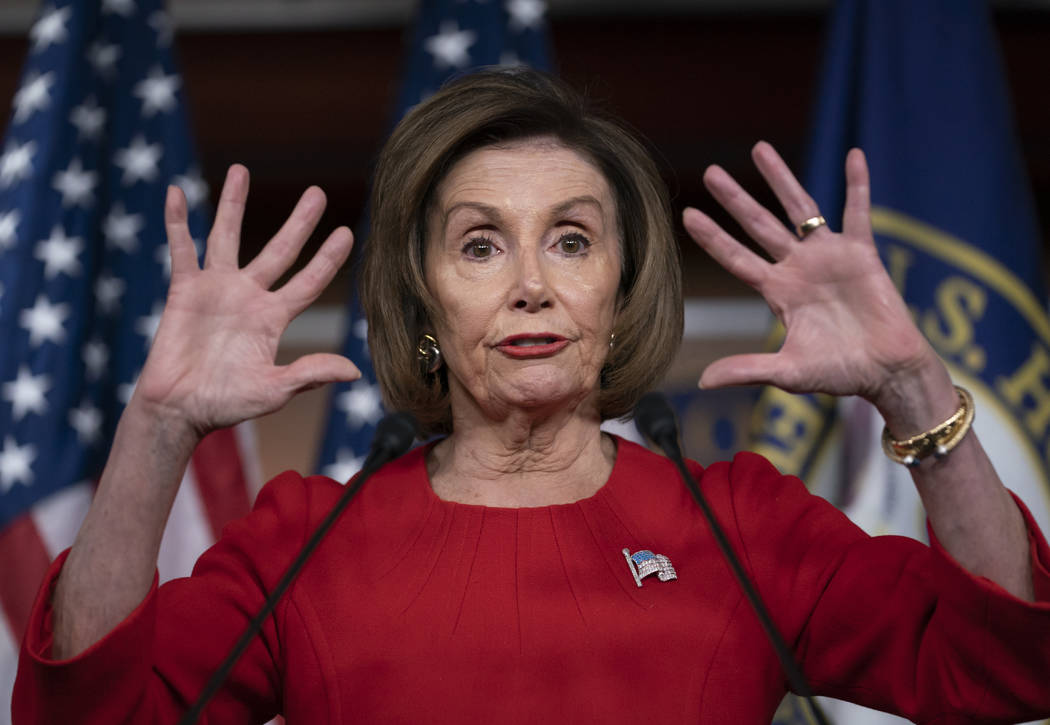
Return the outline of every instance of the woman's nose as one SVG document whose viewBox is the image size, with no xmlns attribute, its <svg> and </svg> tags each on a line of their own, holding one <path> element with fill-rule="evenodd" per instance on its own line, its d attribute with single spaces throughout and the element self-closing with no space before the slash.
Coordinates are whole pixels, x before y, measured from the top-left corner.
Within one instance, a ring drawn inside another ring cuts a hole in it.
<svg viewBox="0 0 1050 725">
<path fill-rule="evenodd" d="M 533 312 L 551 306 L 548 282 L 542 263 L 531 255 L 523 255 L 519 260 L 515 287 L 511 296 L 511 303 L 513 308 Z"/>
</svg>

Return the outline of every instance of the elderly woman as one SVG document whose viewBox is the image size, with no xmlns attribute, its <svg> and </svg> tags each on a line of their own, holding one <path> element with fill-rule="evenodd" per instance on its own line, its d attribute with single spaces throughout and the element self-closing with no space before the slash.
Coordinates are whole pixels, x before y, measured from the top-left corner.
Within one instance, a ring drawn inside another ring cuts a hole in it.
<svg viewBox="0 0 1050 725">
<path fill-rule="evenodd" d="M 409 114 L 386 145 L 377 170 L 362 290 L 370 321 L 369 343 L 388 405 L 415 413 L 425 433 L 444 435 L 381 469 L 330 532 L 206 711 L 207 723 L 257 723 L 282 712 L 289 723 L 447 722 L 768 723 L 787 687 L 780 665 L 671 463 L 599 429 L 602 419 L 624 416 L 665 370 L 681 335 L 682 317 L 677 256 L 667 199 L 653 163 L 637 140 L 555 81 L 531 71 L 481 73 L 452 84 Z M 862 395 L 878 407 L 900 451 L 918 453 L 914 477 L 930 518 L 932 546 L 894 537 L 869 538 L 823 501 L 752 453 L 694 472 L 814 690 L 931 722 L 1013 721 L 1050 713 L 1050 551 L 1026 510 L 1002 485 L 967 422 L 972 406 L 916 328 L 878 259 L 870 231 L 867 170 L 861 151 L 848 155 L 844 230 L 835 234 L 770 145 L 759 143 L 753 159 L 801 233 L 797 237 L 717 167 L 706 171 L 705 184 L 770 257 L 749 251 L 696 209 L 684 212 L 686 230 L 715 259 L 763 294 L 788 331 L 779 353 L 724 358 L 703 371 L 701 386 L 771 383 L 789 390 Z M 284 368 L 272 364 L 281 332 L 318 294 L 350 252 L 351 234 L 340 227 L 293 280 L 271 292 L 322 215 L 323 194 L 311 188 L 261 255 L 239 270 L 237 240 L 249 182 L 244 168 L 233 167 L 224 186 L 203 269 L 197 266 L 181 193 L 171 190 L 166 210 L 174 269 L 169 297 L 152 351 L 120 426 L 94 505 L 72 550 L 58 559 L 41 592 L 24 645 L 15 702 L 16 722 L 173 722 L 187 707 L 340 492 L 340 482 L 285 473 L 266 486 L 249 516 L 231 525 L 189 578 L 155 587 L 155 561 L 166 516 L 192 449 L 206 431 L 276 410 L 300 390 L 359 375 L 351 362 L 330 354 L 309 355 Z M 666 554 L 678 579 L 635 583 L 622 550 Z M 927 432 L 941 455 L 927 457 L 912 438 Z"/>
</svg>

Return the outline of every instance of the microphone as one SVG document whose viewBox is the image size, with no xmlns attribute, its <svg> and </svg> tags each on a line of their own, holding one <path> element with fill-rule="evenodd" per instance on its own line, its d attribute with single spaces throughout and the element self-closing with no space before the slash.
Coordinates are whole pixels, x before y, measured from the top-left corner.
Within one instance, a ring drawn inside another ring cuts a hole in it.
<svg viewBox="0 0 1050 725">
<path fill-rule="evenodd" d="M 661 447 L 667 455 L 676 462 L 682 456 L 677 442 L 678 436 L 675 414 L 664 396 L 658 393 L 653 392 L 645 394 L 635 407 L 634 418 L 637 426 L 644 436 Z"/>
<path fill-rule="evenodd" d="M 396 412 L 386 416 L 378 423 L 369 453 L 360 472 L 345 488 L 339 499 L 319 525 L 282 576 L 255 617 L 251 620 L 240 638 L 206 684 L 197 700 L 179 721 L 179 725 L 192 725 L 196 723 L 208 701 L 218 691 L 236 663 L 254 638 L 285 592 L 328 531 L 367 479 L 377 470 L 390 461 L 406 452 L 412 444 L 416 436 L 415 420 L 408 412 Z"/>
<path fill-rule="evenodd" d="M 416 426 L 414 418 L 410 413 L 399 411 L 390 414 L 381 419 L 377 426 L 369 453 L 362 467 L 363 471 L 373 466 L 377 468 L 389 461 L 400 456 L 409 449 L 416 437 Z"/>
<path fill-rule="evenodd" d="M 664 396 L 658 393 L 652 392 L 642 397 L 636 406 L 634 416 L 637 427 L 648 439 L 657 444 L 676 465 L 689 491 L 701 510 L 718 545 L 732 572 L 756 614 L 779 660 L 792 689 L 806 700 L 818 725 L 828 725 L 821 709 L 813 699 L 812 693 L 801 671 L 771 618 L 768 611 L 732 549 L 726 536 L 701 492 L 697 483 L 685 463 L 678 442 L 678 432 L 675 414 Z"/>
</svg>

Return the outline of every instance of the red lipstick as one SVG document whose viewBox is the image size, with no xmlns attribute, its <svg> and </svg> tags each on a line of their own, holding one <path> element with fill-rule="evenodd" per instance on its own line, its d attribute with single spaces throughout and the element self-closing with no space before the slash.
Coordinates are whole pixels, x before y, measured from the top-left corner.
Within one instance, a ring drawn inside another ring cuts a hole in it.
<svg viewBox="0 0 1050 725">
<path fill-rule="evenodd" d="M 566 347 L 570 341 L 562 336 L 550 333 L 542 332 L 511 335 L 499 341 L 495 346 L 499 351 L 512 358 L 521 359 L 540 358 L 553 356 Z"/>
</svg>

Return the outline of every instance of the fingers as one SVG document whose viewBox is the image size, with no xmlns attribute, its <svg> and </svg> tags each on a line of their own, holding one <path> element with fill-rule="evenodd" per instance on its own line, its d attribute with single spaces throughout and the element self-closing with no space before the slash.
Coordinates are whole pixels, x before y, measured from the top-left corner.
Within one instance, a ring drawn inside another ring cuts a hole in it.
<svg viewBox="0 0 1050 725">
<path fill-rule="evenodd" d="M 820 214 L 817 204 L 805 190 L 780 156 L 769 143 L 760 140 L 752 150 L 752 158 L 761 174 L 774 193 L 784 209 L 791 223 L 796 226 L 805 220 Z"/>
<path fill-rule="evenodd" d="M 699 381 L 699 388 L 710 389 L 736 385 L 770 384 L 777 385 L 778 362 L 776 353 L 755 353 L 729 356 L 715 361 L 704 370 Z"/>
<path fill-rule="evenodd" d="M 715 199 L 725 208 L 750 236 L 764 248 L 777 261 L 787 255 L 795 238 L 779 219 L 755 200 L 726 172 L 718 166 L 711 166 L 704 173 L 703 180 L 706 187 Z"/>
<path fill-rule="evenodd" d="M 297 315 L 314 301 L 320 293 L 331 281 L 348 256 L 353 244 L 353 235 L 346 226 L 338 228 L 332 232 L 315 255 L 304 268 L 297 273 L 277 292 L 288 304 L 292 317 Z"/>
<path fill-rule="evenodd" d="M 164 219 L 172 265 L 171 269 L 173 278 L 186 273 L 198 270 L 197 252 L 188 227 L 188 213 L 187 204 L 184 193 L 177 186 L 169 185 L 167 191 L 164 210 Z"/>
<path fill-rule="evenodd" d="M 870 237 L 871 233 L 870 196 L 870 183 L 868 169 L 864 153 L 858 148 L 854 148 L 848 153 L 845 166 L 846 174 L 846 197 L 843 218 L 843 232 L 850 236 Z"/>
<path fill-rule="evenodd" d="M 293 263 L 307 240 L 314 230 L 322 215 L 326 205 L 326 198 L 322 190 L 317 187 L 310 187 L 303 194 L 290 215 L 281 228 L 254 260 L 245 267 L 245 271 L 260 283 L 262 287 L 269 289 L 277 280 Z"/>
<path fill-rule="evenodd" d="M 292 394 L 315 388 L 328 383 L 353 381 L 361 377 L 361 372 L 347 357 L 329 353 L 316 353 L 299 358 L 290 364 L 279 368 L 279 384 Z"/>
<path fill-rule="evenodd" d="M 249 181 L 248 171 L 243 165 L 235 164 L 229 168 L 221 193 L 216 212 L 215 219 L 208 241 L 205 262 L 205 266 L 218 266 L 237 269 L 241 226 L 248 193 Z"/>
<path fill-rule="evenodd" d="M 767 273 L 768 263 L 727 233 L 707 215 L 694 208 L 686 208 L 683 212 L 683 223 L 690 236 L 713 258 L 726 270 L 752 287 L 758 288 Z"/>
</svg>

